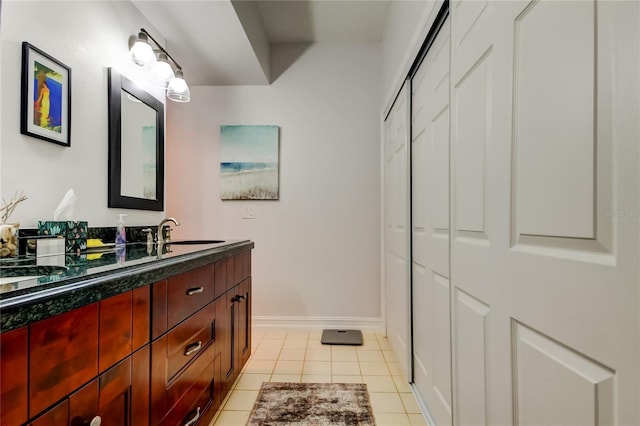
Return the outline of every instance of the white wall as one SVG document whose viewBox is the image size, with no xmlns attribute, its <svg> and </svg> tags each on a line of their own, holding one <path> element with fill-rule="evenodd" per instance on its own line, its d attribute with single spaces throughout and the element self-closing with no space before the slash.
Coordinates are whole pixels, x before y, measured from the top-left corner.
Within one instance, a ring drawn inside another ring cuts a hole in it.
<svg viewBox="0 0 640 426">
<path fill-rule="evenodd" d="M 442 0 L 395 0 L 391 2 L 383 39 L 383 93 L 383 107 L 390 108 L 390 103 L 398 92 L 405 77 L 424 39 L 442 4 Z"/>
<path fill-rule="evenodd" d="M 234 239 L 247 238 L 253 240 L 254 314 L 258 317 L 281 317 L 325 320 L 346 317 L 353 319 L 380 318 L 380 287 L 379 264 L 380 224 L 379 115 L 381 99 L 380 44 L 312 44 L 271 86 L 213 87 L 194 87 L 190 104 L 168 104 L 167 143 L 167 213 L 179 219 L 183 225 L 175 229 L 173 237 Z M 280 201 L 221 201 L 219 191 L 219 128 L 220 124 L 274 124 L 280 126 Z M 274 47 L 273 66 L 298 52 L 299 46 Z M 242 219 L 242 206 L 255 205 L 256 219 Z"/>
<path fill-rule="evenodd" d="M 107 208 L 107 171 L 108 137 L 107 94 L 107 67 L 116 67 L 133 78 L 127 61 L 129 36 L 135 34 L 142 27 L 155 32 L 150 25 L 129 2 L 93 1 L 26 1 L 6 0 L 2 2 L 1 24 L 1 64 L 0 81 L 2 114 L 0 148 L 0 195 L 8 200 L 16 191 L 23 191 L 30 198 L 15 210 L 10 220 L 20 221 L 22 227 L 34 227 L 39 219 L 52 219 L 53 212 L 68 188 L 73 188 L 78 198 L 76 209 L 77 219 L 89 221 L 89 226 L 114 226 L 119 212 L 128 212 L 127 223 L 132 225 L 155 224 L 163 217 L 163 213 Z M 70 67 L 72 72 L 71 133 L 71 147 L 65 147 L 20 134 L 20 100 L 21 44 L 27 41 Z"/>
</svg>

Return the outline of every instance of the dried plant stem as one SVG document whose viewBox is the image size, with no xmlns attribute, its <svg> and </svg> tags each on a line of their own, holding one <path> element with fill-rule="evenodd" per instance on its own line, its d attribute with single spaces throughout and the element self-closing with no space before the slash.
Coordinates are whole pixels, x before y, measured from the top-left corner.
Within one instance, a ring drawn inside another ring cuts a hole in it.
<svg viewBox="0 0 640 426">
<path fill-rule="evenodd" d="M 0 223 L 6 223 L 8 219 L 11 215 L 17 206 L 22 202 L 29 198 L 21 191 L 19 194 L 17 191 L 8 203 L 4 198 L 2 199 L 3 203 L 3 207 L 0 207 L 0 212 L 2 212 L 2 217 L 1 215 Z"/>
</svg>

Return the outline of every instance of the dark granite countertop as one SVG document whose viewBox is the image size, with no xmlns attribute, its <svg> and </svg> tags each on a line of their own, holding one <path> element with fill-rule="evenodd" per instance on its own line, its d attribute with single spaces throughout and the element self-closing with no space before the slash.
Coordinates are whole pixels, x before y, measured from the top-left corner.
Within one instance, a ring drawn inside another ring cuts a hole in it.
<svg viewBox="0 0 640 426">
<path fill-rule="evenodd" d="M 24 257 L 0 262 L 0 333 L 86 305 L 216 261 L 254 247 L 254 243 L 248 240 L 230 240 L 219 243 L 203 244 L 171 244 L 160 246 L 155 244 L 137 243 L 127 243 L 124 250 L 109 249 L 102 252 L 92 252 L 79 255 L 65 255 L 36 258 L 28 258 Z M 42 266 L 38 272 L 50 273 L 30 278 L 16 277 L 8 267 L 17 266 Z M 55 268 L 55 264 L 66 268 Z"/>
</svg>

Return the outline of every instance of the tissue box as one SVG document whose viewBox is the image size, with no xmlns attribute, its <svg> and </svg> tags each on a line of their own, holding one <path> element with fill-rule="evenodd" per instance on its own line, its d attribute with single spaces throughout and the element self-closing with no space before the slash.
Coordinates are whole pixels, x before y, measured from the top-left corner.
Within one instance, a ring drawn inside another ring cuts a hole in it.
<svg viewBox="0 0 640 426">
<path fill-rule="evenodd" d="M 86 221 L 38 221 L 38 235 L 61 235 L 66 238 L 65 248 L 66 253 L 76 253 L 79 251 L 86 249 L 87 240 L 88 222 Z"/>
</svg>

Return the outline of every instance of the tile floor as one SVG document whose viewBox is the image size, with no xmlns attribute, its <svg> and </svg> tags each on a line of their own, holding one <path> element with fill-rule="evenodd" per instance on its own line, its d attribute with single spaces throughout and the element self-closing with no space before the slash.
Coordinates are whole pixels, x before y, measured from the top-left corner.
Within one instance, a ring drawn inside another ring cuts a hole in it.
<svg viewBox="0 0 640 426">
<path fill-rule="evenodd" d="M 409 386 L 401 375 L 397 362 L 386 338 L 379 334 L 363 332 L 364 342 L 363 346 L 346 346 L 324 345 L 320 343 L 321 331 L 309 331 L 254 330 L 252 337 L 252 355 L 210 426 L 244 426 L 247 420 L 263 381 L 316 382 L 366 383 L 368 388 L 377 426 L 427 425 L 426 424 Z"/>
</svg>

